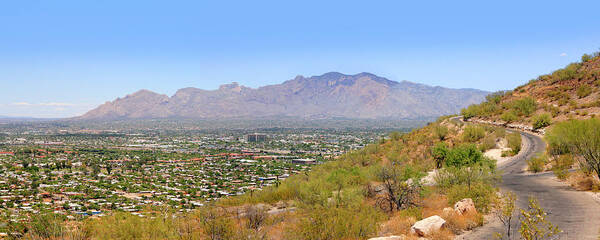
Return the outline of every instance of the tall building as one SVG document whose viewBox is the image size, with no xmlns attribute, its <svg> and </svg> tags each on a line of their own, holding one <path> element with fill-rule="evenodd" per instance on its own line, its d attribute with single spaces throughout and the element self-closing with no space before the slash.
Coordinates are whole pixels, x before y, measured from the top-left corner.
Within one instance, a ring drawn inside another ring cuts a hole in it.
<svg viewBox="0 0 600 240">
<path fill-rule="evenodd" d="M 246 141 L 249 142 L 261 142 L 266 141 L 267 137 L 265 134 L 261 134 L 255 133 L 254 134 L 250 134 L 246 135 Z"/>
</svg>

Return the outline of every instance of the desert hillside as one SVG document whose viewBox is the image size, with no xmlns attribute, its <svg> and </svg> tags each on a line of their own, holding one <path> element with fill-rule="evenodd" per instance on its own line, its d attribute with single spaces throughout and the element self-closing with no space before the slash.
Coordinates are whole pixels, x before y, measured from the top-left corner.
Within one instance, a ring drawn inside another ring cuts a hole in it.
<svg viewBox="0 0 600 240">
<path fill-rule="evenodd" d="M 465 118 L 471 118 L 483 120 L 489 120 L 506 123 L 515 123 L 528 125 L 535 129 L 543 128 L 555 123 L 570 119 L 587 119 L 600 114 L 600 53 L 582 55 L 581 62 L 572 63 L 565 67 L 532 80 L 526 84 L 516 88 L 512 91 L 500 92 L 489 95 L 483 103 L 469 106 L 461 111 Z"/>
</svg>

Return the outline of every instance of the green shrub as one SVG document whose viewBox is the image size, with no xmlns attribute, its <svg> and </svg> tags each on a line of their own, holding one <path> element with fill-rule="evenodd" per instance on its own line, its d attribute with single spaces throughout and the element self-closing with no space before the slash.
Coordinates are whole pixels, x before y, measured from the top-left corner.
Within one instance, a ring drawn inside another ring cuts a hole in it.
<svg viewBox="0 0 600 240">
<path fill-rule="evenodd" d="M 514 111 L 510 110 L 508 111 L 506 111 L 500 116 L 501 120 L 505 121 L 506 123 L 510 123 L 518 120 L 518 118 Z"/>
<path fill-rule="evenodd" d="M 528 168 L 528 170 L 533 172 L 535 173 L 544 171 L 546 163 L 547 163 L 547 157 L 544 155 L 539 155 L 537 156 L 530 158 L 532 159 L 527 160 Z"/>
<path fill-rule="evenodd" d="M 586 84 L 583 84 L 577 89 L 576 93 L 579 98 L 583 98 L 589 96 L 592 92 L 592 88 L 590 86 Z"/>
<path fill-rule="evenodd" d="M 555 158 L 552 165 L 552 170 L 556 176 L 560 179 L 564 180 L 565 179 L 569 176 L 569 170 L 572 166 L 574 164 L 574 160 L 572 155 L 570 154 L 566 154 L 564 155 L 560 155 Z"/>
<path fill-rule="evenodd" d="M 84 231 L 89 233 L 97 239 L 168 239 L 176 237 L 175 226 L 173 219 L 160 217 L 154 218 L 143 218 L 127 213 L 117 212 L 107 216 L 97 219 L 92 219 L 85 222 Z M 232 222 L 229 218 L 214 214 L 208 217 L 210 215 L 203 215 L 204 219 L 201 225 L 206 235 L 221 236 L 217 239 L 232 239 L 233 235 L 233 227 Z"/>
<path fill-rule="evenodd" d="M 600 177 L 600 130 L 600 119 L 594 118 L 584 120 L 571 120 L 559 123 L 554 126 L 547 132 L 545 136 L 549 146 L 549 151 L 553 154 L 559 154 L 572 153 L 581 156 L 581 160 L 580 162 L 581 167 L 595 173 Z"/>
<path fill-rule="evenodd" d="M 302 216 L 297 224 L 287 228 L 286 239 L 365 239 L 375 235 L 378 228 L 378 221 L 383 220 L 384 214 L 368 204 L 359 203 L 346 206 L 317 206 L 313 208 L 302 209 L 298 212 Z"/>
<path fill-rule="evenodd" d="M 566 67 L 562 69 L 556 70 L 556 71 L 552 73 L 553 79 L 556 81 L 563 81 L 573 79 L 577 77 L 577 71 L 581 65 L 576 63 L 571 63 L 573 64 L 570 64 Z"/>
<path fill-rule="evenodd" d="M 536 103 L 534 99 L 530 97 L 523 97 L 525 98 L 518 99 L 511 102 L 511 107 L 515 112 L 518 116 L 530 116 L 536 109 Z"/>
<path fill-rule="evenodd" d="M 519 132 L 513 132 L 509 134 L 506 136 L 508 147 L 510 148 L 513 154 L 518 154 L 521 149 L 521 145 L 522 141 L 521 136 Z"/>
<path fill-rule="evenodd" d="M 445 126 L 441 125 L 437 125 L 434 130 L 435 132 L 436 137 L 440 140 L 444 140 L 448 133 L 448 128 Z"/>
<path fill-rule="evenodd" d="M 483 183 L 478 183 L 473 185 L 469 188 L 465 185 L 455 185 L 450 188 L 447 194 L 448 203 L 453 204 L 465 198 L 471 198 L 473 201 L 477 210 L 483 213 L 487 213 L 491 210 L 493 201 L 496 197 L 496 189 L 492 185 Z"/>
<path fill-rule="evenodd" d="M 533 120 L 533 127 L 534 129 L 538 129 L 546 127 L 550 125 L 551 123 L 551 118 L 549 114 L 544 114 L 537 115 L 533 117 L 532 122 Z"/>
<path fill-rule="evenodd" d="M 462 140 L 465 142 L 475 142 L 481 139 L 485 136 L 485 130 L 483 127 L 472 125 L 468 125 L 470 126 L 466 126 L 462 134 Z"/>
<path fill-rule="evenodd" d="M 468 108 L 463 108 L 461 111 L 461 115 L 466 119 L 467 119 L 480 115 L 480 110 L 479 105 L 476 105 L 474 104 L 467 107 Z"/>
<path fill-rule="evenodd" d="M 437 143 L 432 149 L 432 155 L 434 159 L 436 166 L 436 168 L 441 168 L 443 164 L 445 161 L 446 156 L 449 150 L 447 146 L 444 142 L 439 142 L 441 143 Z"/>
<path fill-rule="evenodd" d="M 495 147 L 496 143 L 496 138 L 493 136 L 495 135 L 489 135 L 484 138 L 479 146 L 479 149 L 483 152 L 484 152 Z"/>
<path fill-rule="evenodd" d="M 494 134 L 496 138 L 504 138 L 506 136 L 506 132 L 505 128 L 501 127 L 496 127 L 494 130 Z"/>
<path fill-rule="evenodd" d="M 481 165 L 490 167 L 494 168 L 494 162 L 487 158 L 483 156 L 482 151 L 481 153 L 475 144 L 463 144 L 449 150 L 446 155 L 445 162 L 446 166 L 453 167 L 463 167 L 468 166 Z"/>
</svg>

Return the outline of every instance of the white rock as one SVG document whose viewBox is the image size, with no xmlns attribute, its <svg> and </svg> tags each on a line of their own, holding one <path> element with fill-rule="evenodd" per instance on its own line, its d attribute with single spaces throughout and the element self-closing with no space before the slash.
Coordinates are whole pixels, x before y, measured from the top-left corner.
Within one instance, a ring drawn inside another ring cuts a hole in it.
<svg viewBox="0 0 600 240">
<path fill-rule="evenodd" d="M 473 213 L 477 213 L 477 211 L 474 205 L 474 203 L 472 199 L 470 198 L 466 198 L 457 202 L 454 206 L 454 210 L 459 214 Z"/>
<path fill-rule="evenodd" d="M 446 221 L 440 217 L 436 215 L 424 219 L 415 223 L 411 228 L 411 232 L 420 236 L 425 236 L 429 234 L 442 228 Z"/>
<path fill-rule="evenodd" d="M 453 208 L 447 207 L 443 209 L 443 214 L 444 212 L 445 216 L 453 214 L 455 212 Z"/>
</svg>

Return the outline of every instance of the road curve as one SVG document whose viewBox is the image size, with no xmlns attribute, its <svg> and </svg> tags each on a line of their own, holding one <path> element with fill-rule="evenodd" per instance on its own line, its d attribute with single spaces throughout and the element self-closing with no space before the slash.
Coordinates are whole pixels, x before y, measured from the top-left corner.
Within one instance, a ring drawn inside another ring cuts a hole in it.
<svg viewBox="0 0 600 240">
<path fill-rule="evenodd" d="M 585 239 L 596 240 L 600 237 L 600 203 L 596 202 L 588 193 L 576 191 L 566 184 L 558 181 L 553 174 L 528 174 L 525 170 L 527 165 L 526 160 L 545 151 L 546 145 L 541 137 L 525 132 L 520 132 L 525 145 L 520 153 L 508 162 L 498 167 L 502 172 L 502 181 L 500 185 L 501 191 L 512 191 L 517 195 L 517 208 L 526 208 L 530 196 L 537 198 L 541 207 L 545 209 L 548 214 L 548 219 L 563 231 L 557 239 L 587 240 Z M 487 224 L 456 238 L 459 239 L 493 239 L 496 232 L 505 233 L 504 227 L 495 217 Z M 518 236 L 518 219 L 514 219 L 512 236 Z"/>
</svg>

